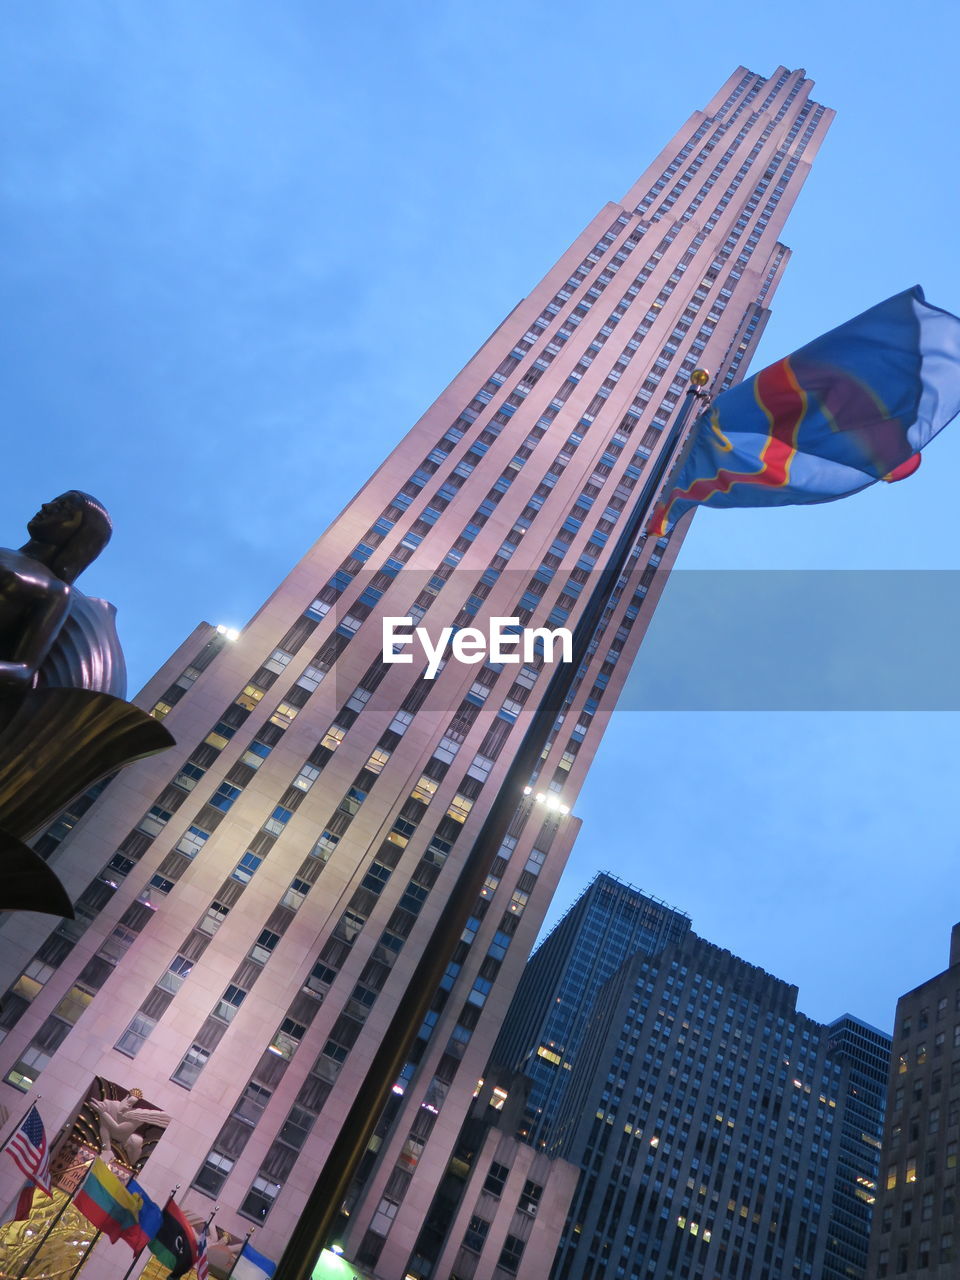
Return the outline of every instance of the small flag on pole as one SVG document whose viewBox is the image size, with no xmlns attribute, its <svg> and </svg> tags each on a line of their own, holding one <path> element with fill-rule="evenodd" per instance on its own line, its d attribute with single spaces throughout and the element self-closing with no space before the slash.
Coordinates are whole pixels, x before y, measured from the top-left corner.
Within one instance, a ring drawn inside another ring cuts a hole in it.
<svg viewBox="0 0 960 1280">
<path fill-rule="evenodd" d="M 231 1280 L 270 1280 L 276 1269 L 276 1264 L 252 1248 L 249 1242 L 245 1242 L 232 1272 Z"/>
<path fill-rule="evenodd" d="M 207 1251 L 207 1238 L 208 1228 L 205 1223 L 197 1240 L 197 1255 L 195 1265 L 197 1280 L 208 1280 L 209 1272 L 209 1267 Z"/>
<path fill-rule="evenodd" d="M 773 364 L 720 396 L 692 427 L 690 451 L 651 516 L 648 533 L 660 537 L 669 525 L 694 506 L 743 507 L 821 503 L 851 495 L 878 481 L 894 482 L 910 476 L 920 464 L 921 450 L 960 410 L 960 319 L 927 303 L 919 285 L 879 304 Z"/>
<path fill-rule="evenodd" d="M 14 1133 L 10 1137 L 4 1148 L 23 1175 L 43 1191 L 48 1197 L 52 1195 L 49 1164 L 49 1152 L 42 1120 L 35 1105 L 29 1110 Z"/>
<path fill-rule="evenodd" d="M 182 1276 L 194 1266 L 197 1256 L 197 1240 L 192 1228 L 175 1202 L 171 1198 L 162 1210 L 162 1223 L 156 1235 L 148 1243 L 148 1248 L 169 1271 L 171 1276 L 175 1278 Z"/>
</svg>

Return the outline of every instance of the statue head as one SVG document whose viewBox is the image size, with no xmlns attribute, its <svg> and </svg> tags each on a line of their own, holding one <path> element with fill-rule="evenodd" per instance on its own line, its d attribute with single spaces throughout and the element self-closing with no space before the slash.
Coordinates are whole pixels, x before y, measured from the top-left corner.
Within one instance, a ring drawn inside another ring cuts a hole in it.
<svg viewBox="0 0 960 1280">
<path fill-rule="evenodd" d="M 88 494 L 73 489 L 42 505 L 27 527 L 32 541 L 48 549 L 44 559 L 50 569 L 65 582 L 72 583 L 105 547 L 111 535 L 112 525 L 108 514 L 100 502 Z"/>
</svg>

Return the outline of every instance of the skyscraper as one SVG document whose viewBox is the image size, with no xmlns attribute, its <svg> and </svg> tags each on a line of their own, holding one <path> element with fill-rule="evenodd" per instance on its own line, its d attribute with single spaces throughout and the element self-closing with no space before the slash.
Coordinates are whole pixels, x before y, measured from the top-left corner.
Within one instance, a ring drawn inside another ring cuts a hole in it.
<svg viewBox="0 0 960 1280">
<path fill-rule="evenodd" d="M 867 1266 L 870 1231 L 875 1214 L 880 1163 L 880 1147 L 886 1103 L 886 1076 L 890 1065 L 891 1036 L 847 1014 L 827 1026 L 827 1055 L 845 1066 L 842 1082 L 844 1092 L 839 1113 L 839 1141 L 837 1161 L 826 1219 L 826 1246 L 822 1275 L 824 1280 L 865 1280 L 873 1275 Z"/>
<path fill-rule="evenodd" d="M 566 1078 L 560 1102 L 541 1126 L 537 1145 L 581 1168 L 580 1178 L 552 1271 L 553 1280 L 590 1280 L 597 1277 L 781 1280 L 792 1276 L 867 1278 L 866 1252 L 877 1169 L 890 1038 L 847 1015 L 826 1027 L 796 1010 L 797 989 L 685 929 L 643 940 L 603 986 L 584 987 L 580 1018 L 585 1027 L 573 1057 L 543 1064 Z M 600 876 L 588 890 L 593 928 L 583 931 L 567 928 L 582 906 L 577 902 L 530 961 L 499 1043 L 521 1043 L 521 1062 L 536 1063 L 543 1020 L 577 976 L 593 972 L 605 949 L 602 910 L 609 910 L 609 926 L 622 911 L 609 876 Z M 620 893 L 640 896 L 621 883 Z"/>
<path fill-rule="evenodd" d="M 882 1169 L 870 1242 L 869 1277 L 903 1276 L 908 1280 L 952 1280 L 958 1270 L 957 1178 L 960 1153 L 960 923 L 952 929 L 948 968 L 902 996 L 897 1005 L 882 1148 Z"/>
<path fill-rule="evenodd" d="M 609 202 L 465 366 L 235 640 L 202 626 L 148 684 L 140 703 L 168 722 L 179 746 L 129 771 L 66 813 L 38 843 L 78 901 L 76 922 L 17 919 L 5 924 L 2 1077 L 12 1097 L 41 1083 L 48 1129 L 71 1117 L 94 1077 L 142 1093 L 171 1120 L 144 1173 L 149 1188 L 189 1179 L 188 1202 L 203 1210 L 216 1197 L 224 1227 L 262 1226 L 259 1248 L 276 1256 L 290 1232 L 457 872 L 548 680 L 542 640 L 521 663 L 449 660 L 432 680 L 415 643 L 405 665 L 385 661 L 385 618 L 408 617 L 431 632 L 513 618 L 519 628 L 574 626 L 619 523 L 697 364 L 712 368 L 718 389 L 738 379 L 756 344 L 790 252 L 777 239 L 833 114 L 811 100 L 804 73 L 780 68 L 768 79 L 740 68 L 662 151 L 620 203 Z M 680 534 L 641 546 L 635 584 L 612 600 L 591 658 L 502 848 L 491 852 L 490 874 L 352 1190 L 348 1252 L 390 1277 L 401 1274 L 579 825 L 570 812 L 679 545 Z"/>
<path fill-rule="evenodd" d="M 524 1137 L 533 1145 L 546 1146 L 578 1056 L 595 1001 L 604 983 L 637 951 L 655 955 L 669 942 L 683 940 L 691 925 L 688 917 L 606 873 L 597 876 L 533 955 L 524 970 L 506 1019 L 492 1051 L 492 1061 L 504 1068 L 520 1070 L 530 1081 Z"/>
</svg>

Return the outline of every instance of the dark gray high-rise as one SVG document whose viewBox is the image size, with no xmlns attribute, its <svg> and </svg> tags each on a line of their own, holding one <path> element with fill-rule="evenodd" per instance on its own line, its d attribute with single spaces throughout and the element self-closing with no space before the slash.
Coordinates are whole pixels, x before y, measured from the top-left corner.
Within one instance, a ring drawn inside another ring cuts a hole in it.
<svg viewBox="0 0 960 1280">
<path fill-rule="evenodd" d="M 952 930 L 948 968 L 899 998 L 896 1014 L 894 1049 L 890 1064 L 882 1163 L 870 1248 L 870 1279 L 899 1276 L 905 1280 L 954 1280 L 960 1272 L 957 1215 L 957 1185 L 960 1142 L 960 927 L 958 923 Z"/>
<path fill-rule="evenodd" d="M 530 959 L 520 981 L 507 1018 L 494 1047 L 492 1059 L 499 1066 L 522 1072 L 530 1081 L 525 1139 L 535 1145 L 546 1145 L 546 1139 L 564 1097 L 596 996 L 601 988 L 627 958 L 639 951 L 653 955 L 671 941 L 684 939 L 691 925 L 688 916 L 605 873 L 597 876 Z"/>
<path fill-rule="evenodd" d="M 581 1168 L 581 1175 L 551 1274 L 554 1280 L 721 1280 L 866 1279 L 865 1261 L 878 1163 L 889 1038 L 848 1014 L 826 1027 L 796 1010 L 797 988 L 693 934 L 686 918 L 607 876 L 600 876 L 531 959 L 498 1042 L 531 1079 L 542 1108 L 535 1144 Z M 597 980 L 631 894 L 660 915 L 658 923 L 605 983 Z M 574 1053 L 557 1043 L 553 1063 L 548 1032 L 559 1023 L 576 1029 Z M 555 1090 L 545 1072 L 551 1066 L 563 1082 Z"/>
<path fill-rule="evenodd" d="M 847 1014 L 829 1025 L 827 1050 L 832 1059 L 846 1064 L 844 1076 L 845 1096 L 840 1121 L 840 1142 L 827 1230 L 827 1247 L 822 1280 L 847 1280 L 872 1275 L 867 1266 L 869 1237 L 876 1199 L 876 1190 L 886 1093 L 885 1078 L 890 1062 L 890 1036 Z"/>
</svg>

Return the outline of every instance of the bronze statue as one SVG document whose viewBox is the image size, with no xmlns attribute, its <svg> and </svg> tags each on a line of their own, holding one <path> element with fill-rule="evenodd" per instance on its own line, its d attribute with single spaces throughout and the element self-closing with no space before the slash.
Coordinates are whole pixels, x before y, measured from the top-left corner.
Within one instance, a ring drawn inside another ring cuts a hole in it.
<svg viewBox="0 0 960 1280">
<path fill-rule="evenodd" d="M 71 799 L 117 768 L 174 744 L 171 736 L 160 723 L 125 700 L 126 672 L 110 603 L 83 595 L 72 583 L 108 542 L 113 526 L 99 501 L 79 491 L 68 491 L 42 507 L 28 524 L 29 540 L 18 550 L 0 550 L 0 909 L 23 908 L 73 916 L 71 905 L 56 875 L 23 841 L 51 820 Z"/>
</svg>

